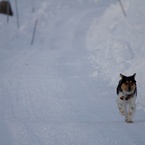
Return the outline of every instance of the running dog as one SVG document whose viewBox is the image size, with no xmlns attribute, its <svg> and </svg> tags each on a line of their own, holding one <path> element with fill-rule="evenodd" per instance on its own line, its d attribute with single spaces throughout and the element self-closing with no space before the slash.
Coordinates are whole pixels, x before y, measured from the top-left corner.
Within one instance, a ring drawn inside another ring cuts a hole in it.
<svg viewBox="0 0 145 145">
<path fill-rule="evenodd" d="M 120 80 L 116 89 L 116 92 L 118 96 L 117 100 L 117 104 L 119 109 L 120 114 L 124 116 L 125 116 L 125 122 L 129 123 L 133 123 L 133 116 L 135 112 L 136 106 L 137 90 L 136 79 L 135 81 L 136 72 L 134 75 L 130 76 L 125 76 L 121 74 L 120 73 L 121 80 Z"/>
</svg>

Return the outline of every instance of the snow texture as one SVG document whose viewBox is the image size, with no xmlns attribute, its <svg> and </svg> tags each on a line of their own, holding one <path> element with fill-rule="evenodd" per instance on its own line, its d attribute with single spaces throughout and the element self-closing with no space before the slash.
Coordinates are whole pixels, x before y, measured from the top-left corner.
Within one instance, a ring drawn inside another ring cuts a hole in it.
<svg viewBox="0 0 145 145">
<path fill-rule="evenodd" d="M 127 16 L 125 17 L 117 0 L 33 0 L 17 1 L 19 20 L 16 16 L 16 6 L 14 1 L 10 0 L 14 13 L 14 17 L 8 17 L 5 15 L 1 14 L 0 29 L 0 120 L 0 145 L 124 145 L 145 145 L 144 135 L 145 129 L 145 98 L 144 94 L 145 80 L 145 56 L 145 31 L 144 27 L 145 23 L 145 0 L 121 0 Z M 126 75 L 138 74 L 136 76 L 138 90 L 137 109 L 134 118 L 134 124 L 125 124 L 124 117 L 120 116 L 116 103 L 116 87 L 120 78 L 119 73 Z M 36 19 L 38 22 L 33 45 L 31 43 L 35 23 Z"/>
</svg>

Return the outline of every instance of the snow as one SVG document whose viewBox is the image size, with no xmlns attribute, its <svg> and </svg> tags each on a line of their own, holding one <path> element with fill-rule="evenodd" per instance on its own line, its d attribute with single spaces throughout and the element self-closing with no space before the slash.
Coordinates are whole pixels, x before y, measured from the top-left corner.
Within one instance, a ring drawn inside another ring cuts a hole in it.
<svg viewBox="0 0 145 145">
<path fill-rule="evenodd" d="M 140 0 L 139 2 L 133 0 L 131 1 L 122 1 L 124 5 L 125 10 L 127 14 L 127 17 L 124 16 L 120 7 L 119 3 L 113 3 L 106 9 L 101 17 L 97 18 L 94 21 L 88 32 L 87 41 L 87 45 L 91 52 L 93 52 L 90 57 L 90 61 L 92 62 L 94 69 L 92 76 L 96 77 L 98 76 L 102 77 L 105 75 L 105 79 L 109 80 L 112 85 L 116 86 L 116 80 L 120 78 L 118 74 L 122 73 L 126 75 L 130 75 L 136 72 L 137 74 L 138 88 L 139 98 L 139 102 L 144 108 L 145 97 L 143 96 L 144 90 L 143 92 L 145 78 L 144 75 L 144 70 L 142 69 L 144 66 L 144 57 L 145 53 L 144 49 L 145 43 L 143 39 L 141 39 L 145 37 L 144 22 L 145 24 L 144 18 L 143 18 L 145 14 L 144 1 Z M 113 77 L 109 77 L 113 75 Z"/>
<path fill-rule="evenodd" d="M 20 25 L 18 29 L 16 16 L 10 17 L 8 24 L 6 15 L 0 15 L 1 20 L 0 25 L 2 29 L 0 29 L 0 100 L 0 145 L 95 145 L 120 145 L 124 144 L 131 145 L 141 145 L 145 144 L 144 136 L 145 128 L 145 110 L 144 83 L 145 79 L 144 62 L 145 58 L 144 43 L 145 32 L 144 27 L 145 4 L 144 0 L 122 0 L 127 17 L 124 16 L 118 1 L 112 0 L 38 0 L 32 1 L 26 0 L 23 2 L 18 1 L 19 21 Z M 119 114 L 116 103 L 116 94 L 115 89 L 119 79 L 119 74 L 131 75 L 137 72 L 136 78 L 138 87 L 138 93 L 137 108 L 133 124 L 128 124 L 124 122 L 124 118 Z M 31 42 L 33 30 L 36 19 L 39 19 L 33 46 Z M 15 5 L 14 1 L 10 1 L 15 14 Z"/>
</svg>

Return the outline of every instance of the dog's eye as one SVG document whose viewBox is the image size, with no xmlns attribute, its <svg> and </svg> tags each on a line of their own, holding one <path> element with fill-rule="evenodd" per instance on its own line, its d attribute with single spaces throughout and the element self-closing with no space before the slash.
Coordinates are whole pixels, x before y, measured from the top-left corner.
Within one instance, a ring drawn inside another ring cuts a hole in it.
<svg viewBox="0 0 145 145">
<path fill-rule="evenodd" d="M 128 83 L 131 85 L 133 85 L 133 82 L 131 81 Z"/>
</svg>

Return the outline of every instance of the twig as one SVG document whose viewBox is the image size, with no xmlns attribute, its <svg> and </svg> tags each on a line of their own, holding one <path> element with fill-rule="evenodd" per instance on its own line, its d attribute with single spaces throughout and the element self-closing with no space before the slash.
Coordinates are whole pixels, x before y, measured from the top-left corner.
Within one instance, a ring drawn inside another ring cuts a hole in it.
<svg viewBox="0 0 145 145">
<path fill-rule="evenodd" d="M 33 45 L 35 36 L 37 26 L 38 22 L 38 19 L 36 19 L 34 27 L 32 36 L 31 45 Z"/>
<path fill-rule="evenodd" d="M 122 0 L 118 0 L 121 7 L 123 13 L 125 17 L 127 16 L 125 10 L 121 1 Z"/>
<path fill-rule="evenodd" d="M 17 24 L 18 29 L 19 27 L 19 16 L 18 9 L 17 0 L 15 0 L 16 12 Z"/>
<path fill-rule="evenodd" d="M 9 4 L 9 0 L 7 0 L 7 24 L 9 21 L 9 12 L 10 8 Z"/>
<path fill-rule="evenodd" d="M 32 13 L 35 11 L 34 2 L 35 1 L 31 0 L 32 6 Z"/>
</svg>

